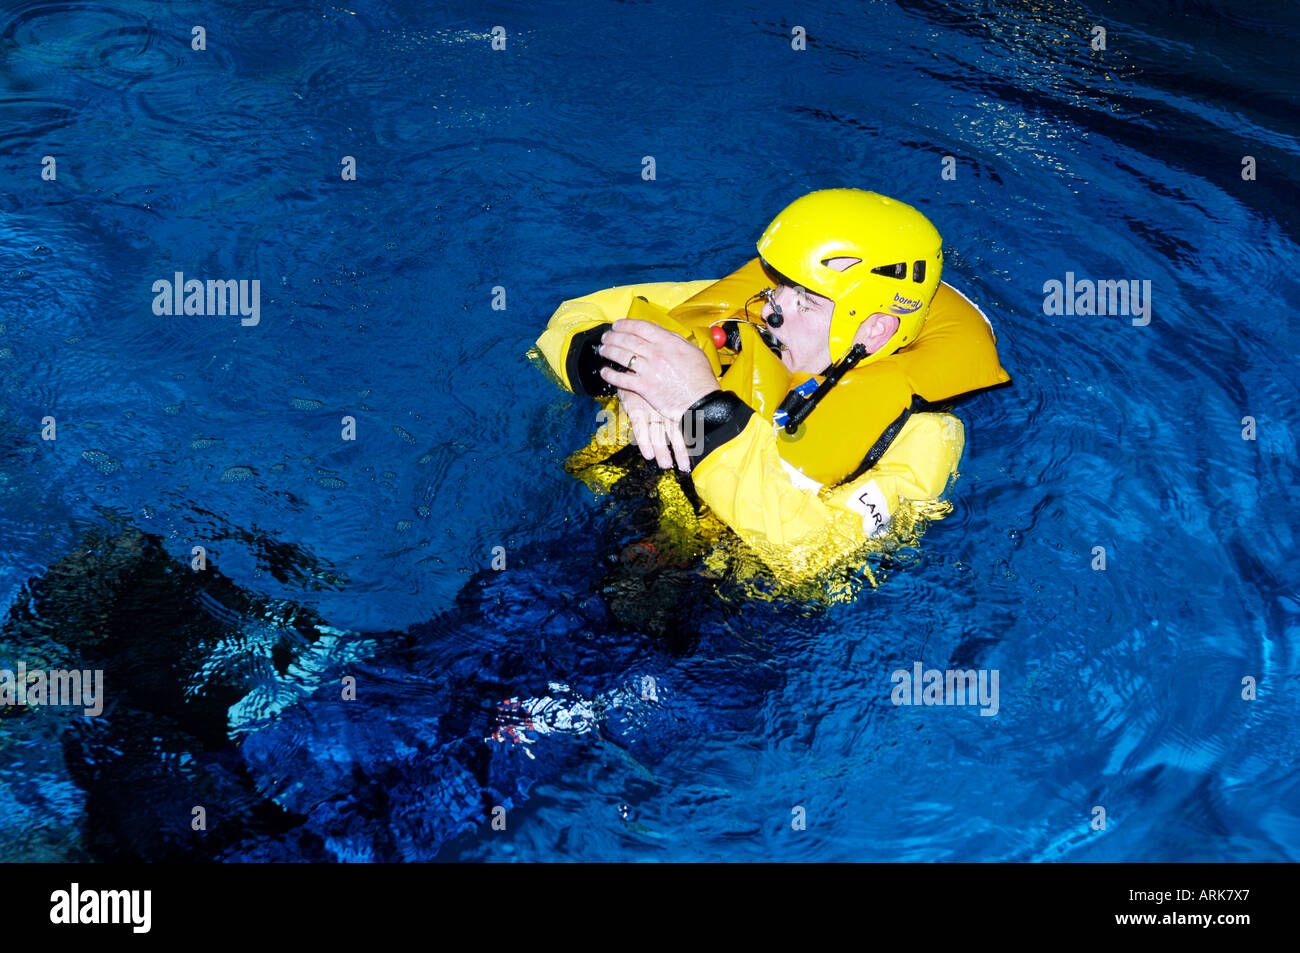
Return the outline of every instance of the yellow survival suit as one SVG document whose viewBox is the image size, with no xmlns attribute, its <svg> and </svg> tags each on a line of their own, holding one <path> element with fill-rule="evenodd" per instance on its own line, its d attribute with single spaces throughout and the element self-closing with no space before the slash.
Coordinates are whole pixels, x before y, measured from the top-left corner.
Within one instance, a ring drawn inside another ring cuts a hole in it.
<svg viewBox="0 0 1300 953">
<path fill-rule="evenodd" d="M 782 427 L 778 409 L 793 388 L 807 394 L 821 382 L 821 375 L 791 374 L 765 340 L 747 305 L 773 282 L 758 257 L 721 280 L 640 284 L 607 289 L 560 304 L 531 354 L 542 359 L 565 389 L 602 400 L 608 412 L 617 409 L 613 388 L 600 377 L 599 339 L 615 320 L 626 317 L 652 321 L 695 342 L 709 359 L 722 390 L 700 402 L 683 420 L 684 431 L 698 418 L 702 433 L 685 433 L 691 448 L 693 489 L 707 510 L 695 512 L 668 470 L 657 487 L 667 515 L 660 523 L 682 545 L 699 550 L 702 537 L 713 564 L 743 555 L 723 529 L 728 526 L 784 584 L 796 584 L 819 574 L 891 530 L 901 538 L 913 536 L 921 518 L 941 518 L 951 507 L 939 501 L 965 447 L 963 423 L 951 414 L 934 411 L 960 397 L 1010 381 L 999 362 L 991 325 L 975 305 L 949 285 L 938 283 L 922 323 L 908 324 L 909 344 L 847 371 L 792 434 Z M 606 488 L 623 475 L 607 461 L 630 439 L 627 428 L 604 425 L 588 447 L 571 458 L 567 466 L 597 488 Z"/>
</svg>

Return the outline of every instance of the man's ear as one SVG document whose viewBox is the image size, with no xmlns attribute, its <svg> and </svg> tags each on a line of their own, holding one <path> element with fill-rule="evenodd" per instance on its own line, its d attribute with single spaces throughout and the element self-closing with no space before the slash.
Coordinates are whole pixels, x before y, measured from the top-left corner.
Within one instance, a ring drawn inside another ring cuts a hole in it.
<svg viewBox="0 0 1300 953">
<path fill-rule="evenodd" d="M 899 328 L 899 320 L 897 316 L 883 313 L 874 313 L 860 325 L 854 339 L 854 343 L 861 343 L 866 347 L 868 354 L 874 353 L 884 346 Z"/>
</svg>

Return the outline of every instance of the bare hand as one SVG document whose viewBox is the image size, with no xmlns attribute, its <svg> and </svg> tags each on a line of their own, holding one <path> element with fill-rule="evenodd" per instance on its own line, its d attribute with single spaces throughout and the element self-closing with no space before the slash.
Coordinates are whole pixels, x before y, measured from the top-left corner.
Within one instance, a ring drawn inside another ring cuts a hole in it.
<svg viewBox="0 0 1300 953">
<path fill-rule="evenodd" d="M 630 391 L 640 396 L 663 417 L 677 424 L 676 429 L 680 437 L 680 421 L 686 410 L 703 397 L 720 388 L 708 359 L 697 346 L 678 334 L 650 322 L 634 319 L 621 319 L 613 323 L 611 330 L 603 335 L 599 354 L 630 369 L 629 373 L 607 368 L 600 370 L 601 378 L 620 389 Z"/>
<path fill-rule="evenodd" d="M 619 389 L 617 393 L 621 404 L 630 421 L 635 442 L 646 460 L 654 459 L 662 469 L 672 469 L 675 457 L 677 466 L 684 472 L 689 471 L 690 461 L 679 421 L 669 419 L 660 414 L 643 398 L 634 392 Z"/>
</svg>

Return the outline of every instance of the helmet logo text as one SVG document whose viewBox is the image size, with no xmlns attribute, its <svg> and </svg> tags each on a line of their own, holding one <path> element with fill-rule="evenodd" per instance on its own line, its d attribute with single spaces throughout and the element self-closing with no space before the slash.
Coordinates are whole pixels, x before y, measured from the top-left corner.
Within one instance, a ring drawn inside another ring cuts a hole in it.
<svg viewBox="0 0 1300 953">
<path fill-rule="evenodd" d="M 905 315 L 913 313 L 919 309 L 922 303 L 920 299 L 910 299 L 898 293 L 896 293 L 889 309 L 896 314 L 901 315 Z"/>
</svg>

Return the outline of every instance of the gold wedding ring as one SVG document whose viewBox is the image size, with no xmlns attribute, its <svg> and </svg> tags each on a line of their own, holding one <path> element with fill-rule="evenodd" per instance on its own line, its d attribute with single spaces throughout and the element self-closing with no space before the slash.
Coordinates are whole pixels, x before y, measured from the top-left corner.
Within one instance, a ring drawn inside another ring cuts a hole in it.
<svg viewBox="0 0 1300 953">
<path fill-rule="evenodd" d="M 628 369 L 630 373 L 635 373 L 634 367 L 636 359 L 640 355 L 633 354 L 630 359 L 628 365 Z"/>
</svg>

